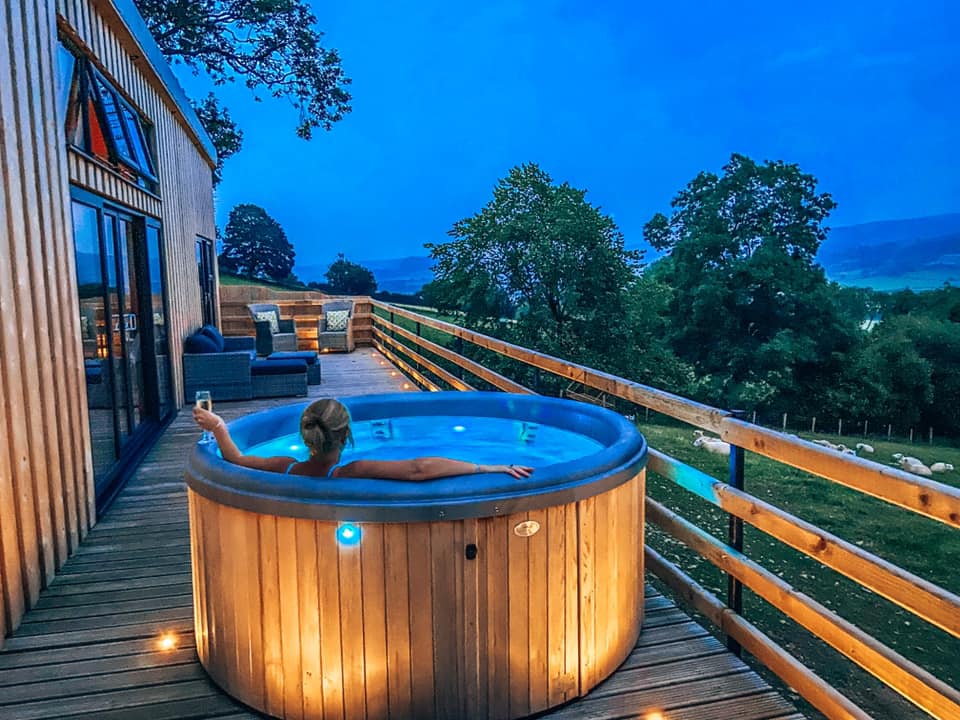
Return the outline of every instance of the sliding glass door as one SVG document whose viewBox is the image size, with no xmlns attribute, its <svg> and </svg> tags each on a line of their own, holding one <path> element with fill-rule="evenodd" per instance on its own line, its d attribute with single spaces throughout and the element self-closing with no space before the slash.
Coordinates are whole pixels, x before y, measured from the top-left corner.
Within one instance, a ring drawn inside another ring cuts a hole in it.
<svg viewBox="0 0 960 720">
<path fill-rule="evenodd" d="M 106 495 L 145 442 L 155 435 L 173 408 L 170 392 L 166 321 L 159 222 L 128 213 L 80 191 L 74 191 L 73 213 L 78 279 L 79 305 L 95 476 L 98 500 Z"/>
</svg>

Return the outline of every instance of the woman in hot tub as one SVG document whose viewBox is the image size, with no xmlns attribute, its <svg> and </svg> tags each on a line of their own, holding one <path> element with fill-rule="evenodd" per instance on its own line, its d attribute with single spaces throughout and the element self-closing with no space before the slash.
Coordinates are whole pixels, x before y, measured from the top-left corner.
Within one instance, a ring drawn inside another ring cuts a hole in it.
<svg viewBox="0 0 960 720">
<path fill-rule="evenodd" d="M 288 474 L 315 477 L 356 477 L 414 481 L 425 481 L 443 477 L 476 473 L 505 473 L 519 479 L 529 477 L 534 469 L 525 465 L 478 464 L 442 457 L 422 457 L 406 460 L 358 460 L 340 465 L 340 457 L 345 445 L 352 442 L 349 410 L 335 399 L 321 399 L 309 405 L 301 415 L 300 430 L 304 442 L 310 451 L 309 459 L 303 461 L 291 456 L 260 457 L 241 453 L 232 439 L 222 417 L 201 408 L 193 408 L 193 418 L 202 429 L 213 433 L 224 459 L 245 467 Z"/>
</svg>

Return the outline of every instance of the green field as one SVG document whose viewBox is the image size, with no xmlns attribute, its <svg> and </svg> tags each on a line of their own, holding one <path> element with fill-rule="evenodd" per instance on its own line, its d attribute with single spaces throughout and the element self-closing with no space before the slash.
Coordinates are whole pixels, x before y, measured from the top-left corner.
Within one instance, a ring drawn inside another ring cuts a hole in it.
<svg viewBox="0 0 960 720">
<path fill-rule="evenodd" d="M 748 492 L 955 593 L 960 593 L 960 533 L 947 526 L 749 452 L 746 459 L 745 486 Z M 752 559 L 953 686 L 960 685 L 960 641 L 753 528 L 745 526 L 745 553 Z M 920 718 L 927 717 L 753 594 L 744 591 L 744 615 L 810 667 L 877 718 Z M 673 424 L 640 424 L 650 445 L 719 479 L 727 478 L 727 459 L 692 447 L 693 430 Z M 648 474 L 648 494 L 719 538 L 726 538 L 727 516 L 713 506 L 659 476 Z M 714 567 L 648 523 L 648 543 L 724 600 L 727 579 Z M 870 439 L 877 452 L 870 458 L 889 463 L 894 452 L 912 455 L 926 462 L 948 462 L 960 468 L 960 450 L 956 446 L 896 443 Z M 960 471 L 935 476 L 939 481 L 960 487 Z M 843 438 L 844 443 L 854 445 L 858 438 Z M 813 717 L 816 712 L 804 707 Z"/>
</svg>

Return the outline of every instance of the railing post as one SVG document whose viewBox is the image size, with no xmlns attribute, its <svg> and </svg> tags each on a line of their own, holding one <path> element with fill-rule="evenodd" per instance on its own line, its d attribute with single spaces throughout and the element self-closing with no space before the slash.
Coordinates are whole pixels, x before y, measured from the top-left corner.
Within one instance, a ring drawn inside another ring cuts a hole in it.
<svg viewBox="0 0 960 720">
<path fill-rule="evenodd" d="M 459 356 L 463 357 L 463 341 L 462 337 L 457 336 L 455 344 L 455 351 Z M 457 375 L 462 381 L 464 374 L 463 366 L 457 365 Z"/>
<path fill-rule="evenodd" d="M 744 490 L 744 461 L 745 453 L 744 448 L 731 444 L 729 462 L 729 485 L 740 490 Z M 741 552 L 743 548 L 743 520 L 730 513 L 728 517 L 728 544 L 736 551 Z M 733 575 L 728 573 L 728 590 L 727 605 L 738 615 L 742 614 L 742 584 Z M 728 649 L 738 657 L 743 656 L 740 643 L 728 635 L 726 642 Z M 730 413 L 736 419 L 742 419 L 745 415 L 744 411 L 735 410 Z"/>
<path fill-rule="evenodd" d="M 395 319 L 394 312 L 391 310 L 389 313 L 389 319 L 391 326 L 395 324 Z M 395 330 L 391 328 L 391 337 L 396 341 L 396 334 Z"/>
</svg>

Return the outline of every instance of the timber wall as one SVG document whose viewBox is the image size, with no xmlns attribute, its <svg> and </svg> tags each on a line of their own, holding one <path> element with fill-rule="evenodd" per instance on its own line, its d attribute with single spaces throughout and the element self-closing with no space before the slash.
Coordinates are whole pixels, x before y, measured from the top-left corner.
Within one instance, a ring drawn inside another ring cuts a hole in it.
<svg viewBox="0 0 960 720">
<path fill-rule="evenodd" d="M 71 148 L 67 151 L 70 182 L 140 213 L 159 218 L 162 222 L 174 398 L 182 398 L 182 341 L 202 324 L 201 298 L 196 266 L 195 243 L 197 235 L 212 239 L 216 236 L 214 215 L 211 166 L 202 150 L 201 142 L 183 120 L 183 116 L 170 102 L 164 84 L 144 57 L 141 49 L 111 3 L 88 0 L 56 0 L 59 30 L 92 59 L 99 69 L 155 127 L 159 191 L 157 195 L 146 191 L 97 160 Z"/>
<path fill-rule="evenodd" d="M 175 397 L 182 397 L 181 339 L 200 323 L 201 307 L 194 252 L 194 235 L 215 236 L 210 164 L 199 149 L 204 145 L 178 111 L 112 2 L 81 0 L 11 0 L 0 7 L 0 345 L 0 646 L 95 522 L 95 498 L 81 345 L 69 187 L 71 182 L 163 222 Z M 57 99 L 57 29 L 95 57 L 99 68 L 156 127 L 160 188 L 157 196 L 137 188 L 107 167 L 67 149 Z"/>
</svg>

